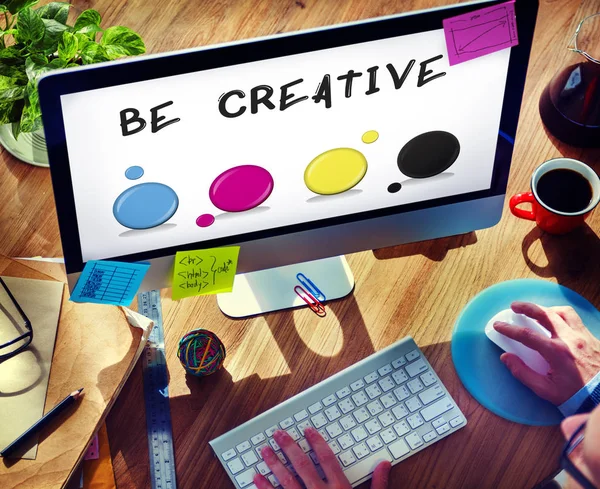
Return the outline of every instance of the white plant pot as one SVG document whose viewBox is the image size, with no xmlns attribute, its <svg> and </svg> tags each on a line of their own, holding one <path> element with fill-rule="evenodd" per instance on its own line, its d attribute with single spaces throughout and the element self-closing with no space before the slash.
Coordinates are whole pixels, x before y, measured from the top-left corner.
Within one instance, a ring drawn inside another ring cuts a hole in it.
<svg viewBox="0 0 600 489">
<path fill-rule="evenodd" d="M 14 156 L 20 160 L 36 166 L 45 167 L 49 167 L 49 163 L 44 133 L 43 129 L 32 133 L 21 133 L 18 139 L 14 138 L 11 124 L 4 124 L 0 126 L 0 144 Z"/>
</svg>

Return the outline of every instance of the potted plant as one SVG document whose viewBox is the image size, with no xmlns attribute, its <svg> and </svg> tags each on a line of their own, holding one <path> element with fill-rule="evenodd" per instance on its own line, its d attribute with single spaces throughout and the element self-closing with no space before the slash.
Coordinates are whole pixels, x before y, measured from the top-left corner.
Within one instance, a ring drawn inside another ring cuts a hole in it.
<svg viewBox="0 0 600 489">
<path fill-rule="evenodd" d="M 101 29 L 101 15 L 93 9 L 86 10 L 79 14 L 72 26 L 67 21 L 71 4 L 62 2 L 51 2 L 36 9 L 32 8 L 39 0 L 6 0 L 0 6 L 0 143 L 17 158 L 39 166 L 48 166 L 48 162 L 37 89 L 37 82 L 41 75 L 53 70 L 80 66 L 145 53 L 145 46 L 139 34 L 126 27 L 118 26 Z"/>
</svg>

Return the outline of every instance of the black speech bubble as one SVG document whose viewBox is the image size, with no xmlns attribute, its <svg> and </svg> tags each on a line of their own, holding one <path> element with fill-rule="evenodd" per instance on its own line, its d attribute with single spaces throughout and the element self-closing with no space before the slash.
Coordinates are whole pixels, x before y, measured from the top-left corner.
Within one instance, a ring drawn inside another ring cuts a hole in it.
<svg viewBox="0 0 600 489">
<path fill-rule="evenodd" d="M 431 131 L 419 135 L 407 142 L 399 152 L 397 162 L 399 168 L 402 173 L 409 177 L 416 178 L 427 178 L 440 174 L 449 168 L 456 160 L 460 152 L 460 144 L 457 138 L 451 133 L 444 131 Z"/>
</svg>

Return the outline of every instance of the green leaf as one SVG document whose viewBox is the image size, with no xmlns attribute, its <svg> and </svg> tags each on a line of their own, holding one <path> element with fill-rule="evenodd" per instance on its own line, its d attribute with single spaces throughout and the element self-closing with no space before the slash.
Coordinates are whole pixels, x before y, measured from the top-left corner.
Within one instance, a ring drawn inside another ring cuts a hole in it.
<svg viewBox="0 0 600 489">
<path fill-rule="evenodd" d="M 22 64 L 24 61 L 23 56 L 18 48 L 13 45 L 4 49 L 0 49 L 0 63 L 7 64 Z"/>
<path fill-rule="evenodd" d="M 19 42 L 28 43 L 33 43 L 41 40 L 44 36 L 46 29 L 44 22 L 37 14 L 35 11 L 28 7 L 20 11 L 16 25 L 18 32 L 15 36 Z"/>
<path fill-rule="evenodd" d="M 85 27 L 91 25 L 99 27 L 101 22 L 101 17 L 97 10 L 89 9 L 82 12 L 77 19 L 73 27 L 76 32 L 79 31 Z"/>
<path fill-rule="evenodd" d="M 22 109 L 24 105 L 24 100 L 19 100 L 14 102 L 0 103 L 0 124 L 12 123 L 20 120 L 21 114 Z"/>
<path fill-rule="evenodd" d="M 69 12 L 70 4 L 63 2 L 52 2 L 35 10 L 42 19 L 51 19 L 61 23 L 66 24 Z"/>
<path fill-rule="evenodd" d="M 39 104 L 39 97 L 35 83 L 30 83 L 27 87 L 28 97 L 26 97 L 25 102 L 21 116 L 19 130 L 22 132 L 32 132 L 42 128 L 41 110 Z"/>
<path fill-rule="evenodd" d="M 26 76 L 24 65 L 15 66 L 11 66 L 0 63 L 0 75 L 8 77 L 14 80 L 17 85 L 25 85 L 28 80 L 27 74 Z"/>
<path fill-rule="evenodd" d="M 63 33 L 70 30 L 70 27 L 52 19 L 41 19 L 45 26 L 45 31 L 43 39 L 35 45 L 35 48 L 42 51 L 48 55 L 54 54 L 58 49 L 59 42 L 62 38 Z"/>
<path fill-rule="evenodd" d="M 12 78 L 5 76 L 0 75 L 0 103 L 14 102 L 15 100 L 23 99 L 26 87 L 22 86 L 16 85 L 16 81 Z"/>
<path fill-rule="evenodd" d="M 139 35 L 135 31 L 123 26 L 114 26 L 105 30 L 100 41 L 100 43 L 105 49 L 110 60 L 125 56 L 136 55 L 144 53 L 146 49 L 143 41 Z"/>
<path fill-rule="evenodd" d="M 109 60 L 108 56 L 104 48 L 100 45 L 93 42 L 88 42 L 83 48 L 81 52 L 81 57 L 83 64 L 91 64 Z"/>
<path fill-rule="evenodd" d="M 8 0 L 3 3 L 12 15 L 19 13 L 23 10 L 37 4 L 39 0 Z"/>
<path fill-rule="evenodd" d="M 74 34 L 67 31 L 64 31 L 61 39 L 58 44 L 58 57 L 66 63 L 67 62 L 76 56 L 78 48 L 78 43 L 77 39 Z"/>
<path fill-rule="evenodd" d="M 49 64 L 45 56 L 37 55 L 33 55 L 26 59 L 26 72 L 29 82 L 36 82 L 39 77 L 43 74 L 58 68 L 59 66 Z"/>
<path fill-rule="evenodd" d="M 86 39 L 91 41 L 95 41 L 96 35 L 97 33 L 101 33 L 105 31 L 104 30 L 98 26 L 93 24 L 91 24 L 81 28 L 77 33 L 78 35 L 82 35 L 86 37 Z"/>
</svg>

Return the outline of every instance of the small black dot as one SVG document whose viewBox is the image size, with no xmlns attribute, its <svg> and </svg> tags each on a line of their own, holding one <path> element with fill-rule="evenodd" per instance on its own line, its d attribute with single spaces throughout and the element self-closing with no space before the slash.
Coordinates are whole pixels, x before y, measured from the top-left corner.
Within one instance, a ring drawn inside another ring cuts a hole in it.
<svg viewBox="0 0 600 489">
<path fill-rule="evenodd" d="M 388 186 L 388 192 L 393 193 L 394 193 L 398 192 L 401 188 L 402 187 L 401 184 L 396 182 L 397 183 L 393 183 Z"/>
</svg>

